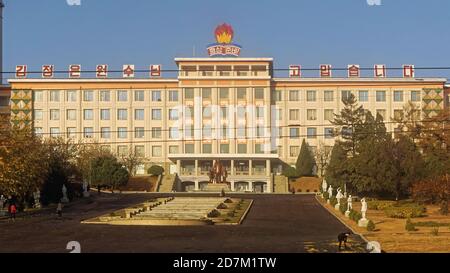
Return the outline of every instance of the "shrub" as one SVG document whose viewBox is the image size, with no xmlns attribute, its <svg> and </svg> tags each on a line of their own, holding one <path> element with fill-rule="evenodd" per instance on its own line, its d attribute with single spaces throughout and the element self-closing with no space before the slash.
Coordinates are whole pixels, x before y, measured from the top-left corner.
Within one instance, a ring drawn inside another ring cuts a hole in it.
<svg viewBox="0 0 450 273">
<path fill-rule="evenodd" d="M 395 205 L 395 201 L 381 201 L 375 200 L 377 201 L 369 201 L 368 204 L 368 209 L 375 210 L 383 210 L 389 207 L 391 207 Z"/>
<path fill-rule="evenodd" d="M 384 211 L 386 215 L 387 216 L 393 218 L 415 218 L 424 216 L 425 209 L 423 206 L 417 205 L 416 206 L 412 206 L 392 207 L 386 208 Z"/>
<path fill-rule="evenodd" d="M 376 227 L 375 226 L 374 222 L 371 220 L 369 220 L 366 229 L 367 227 L 367 231 L 374 231 Z"/>
<path fill-rule="evenodd" d="M 405 230 L 410 231 L 416 231 L 415 225 L 414 225 L 410 219 L 411 218 L 408 218 L 405 225 Z"/>
<path fill-rule="evenodd" d="M 148 174 L 155 176 L 159 176 L 159 175 L 163 174 L 164 170 L 163 167 L 162 167 L 158 165 L 155 165 L 151 166 L 148 170 Z"/>
<path fill-rule="evenodd" d="M 359 212 L 352 210 L 351 209 L 350 216 L 349 214 L 350 219 L 356 222 L 357 222 L 362 218 L 362 214 Z"/>
<path fill-rule="evenodd" d="M 438 236 L 439 232 L 439 227 L 434 227 L 431 231 L 431 235 L 436 236 Z"/>
<path fill-rule="evenodd" d="M 331 197 L 330 202 L 330 204 L 334 207 L 337 203 L 337 199 L 335 197 Z"/>
<path fill-rule="evenodd" d="M 329 197 L 329 196 L 328 192 L 324 192 L 323 195 L 323 197 L 326 201 Z"/>
<path fill-rule="evenodd" d="M 228 198 L 223 202 L 226 203 L 233 203 L 233 201 L 229 198 Z"/>
<path fill-rule="evenodd" d="M 339 209 L 342 214 L 345 214 L 345 212 L 347 208 L 347 202 L 346 202 L 341 199 L 341 201 Z"/>
<path fill-rule="evenodd" d="M 208 217 L 211 217 L 212 218 L 220 216 L 220 212 L 218 210 L 214 209 L 212 211 L 208 213 Z"/>
<path fill-rule="evenodd" d="M 218 209 L 225 209 L 229 207 L 223 203 L 222 203 L 218 205 L 217 208 Z"/>
<path fill-rule="evenodd" d="M 415 226 L 430 227 L 442 227 L 449 226 L 450 228 L 450 223 L 441 223 L 433 221 L 423 221 L 425 222 L 420 222 L 414 223 Z"/>
</svg>

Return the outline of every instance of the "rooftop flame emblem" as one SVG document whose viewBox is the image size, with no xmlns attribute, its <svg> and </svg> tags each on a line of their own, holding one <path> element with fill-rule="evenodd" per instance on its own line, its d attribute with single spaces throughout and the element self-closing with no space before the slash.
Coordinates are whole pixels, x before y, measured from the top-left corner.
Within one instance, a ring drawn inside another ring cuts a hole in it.
<svg viewBox="0 0 450 273">
<path fill-rule="evenodd" d="M 234 35 L 233 28 L 229 25 L 225 23 L 224 23 L 221 25 L 217 26 L 216 30 L 215 28 L 215 34 L 217 43 L 222 44 L 229 44 L 232 42 L 233 36 Z"/>
</svg>

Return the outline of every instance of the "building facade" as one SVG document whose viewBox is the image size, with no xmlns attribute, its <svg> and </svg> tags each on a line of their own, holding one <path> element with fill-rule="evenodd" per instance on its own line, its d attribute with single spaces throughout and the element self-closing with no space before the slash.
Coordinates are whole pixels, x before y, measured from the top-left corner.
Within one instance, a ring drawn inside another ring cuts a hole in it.
<svg viewBox="0 0 450 273">
<path fill-rule="evenodd" d="M 179 58 L 175 59 L 179 72 L 176 78 L 154 78 L 144 79 L 130 78 L 112 79 L 108 78 L 86 79 L 13 79 L 9 81 L 11 85 L 11 117 L 13 123 L 25 122 L 33 126 L 36 133 L 46 137 L 59 136 L 85 142 L 97 142 L 120 155 L 132 152 L 145 158 L 147 163 L 139 167 L 137 173 L 142 175 L 150 165 L 157 164 L 163 166 L 168 174 L 177 174 L 180 181 L 179 190 L 203 189 L 209 181 L 208 173 L 214 161 L 219 160 L 227 169 L 231 189 L 237 191 L 272 192 L 277 177 L 285 166 L 295 164 L 303 138 L 313 149 L 330 149 L 334 144 L 333 127 L 330 121 L 343 107 L 342 99 L 352 93 L 365 109 L 383 116 L 388 132 L 394 132 L 395 124 L 391 122 L 391 118 L 402 114 L 404 105 L 411 102 L 420 107 L 422 117 L 433 115 L 445 108 L 444 87 L 446 78 L 365 78 L 357 77 L 339 78 L 329 77 L 311 78 L 293 77 L 285 78 L 273 77 L 273 58 Z"/>
</svg>

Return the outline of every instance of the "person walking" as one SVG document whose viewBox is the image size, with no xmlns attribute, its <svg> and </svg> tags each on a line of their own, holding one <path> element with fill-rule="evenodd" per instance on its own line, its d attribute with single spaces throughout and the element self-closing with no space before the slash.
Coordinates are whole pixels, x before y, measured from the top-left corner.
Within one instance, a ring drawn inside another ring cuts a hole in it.
<svg viewBox="0 0 450 273">
<path fill-rule="evenodd" d="M 16 203 L 11 203 L 9 206 L 10 220 L 11 218 L 14 222 L 16 218 L 16 216 L 17 208 L 15 204 Z"/>
<path fill-rule="evenodd" d="M 58 217 L 62 217 L 62 204 L 60 201 L 57 206 L 56 212 L 57 212 Z"/>
</svg>

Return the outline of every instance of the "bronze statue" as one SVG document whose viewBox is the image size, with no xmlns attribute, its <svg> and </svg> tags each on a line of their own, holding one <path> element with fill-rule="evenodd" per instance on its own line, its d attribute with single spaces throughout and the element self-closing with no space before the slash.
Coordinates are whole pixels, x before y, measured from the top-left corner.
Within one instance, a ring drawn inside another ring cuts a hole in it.
<svg viewBox="0 0 450 273">
<path fill-rule="evenodd" d="M 226 181 L 227 176 L 228 176 L 226 168 L 221 164 L 220 160 L 216 160 L 213 165 L 209 172 L 210 183 L 215 183 L 213 184 L 220 183 L 225 183 Z"/>
</svg>

